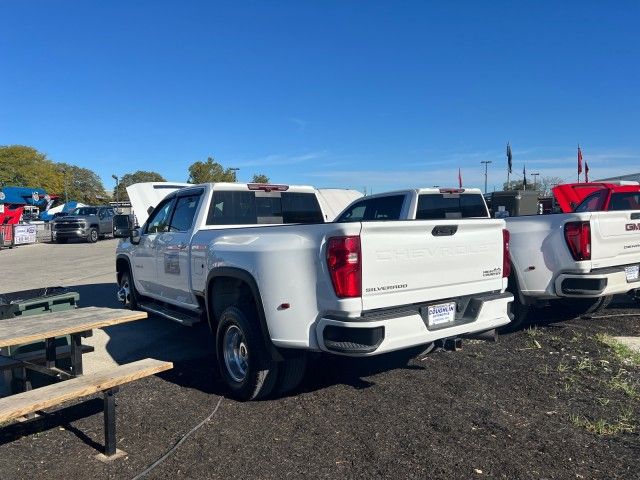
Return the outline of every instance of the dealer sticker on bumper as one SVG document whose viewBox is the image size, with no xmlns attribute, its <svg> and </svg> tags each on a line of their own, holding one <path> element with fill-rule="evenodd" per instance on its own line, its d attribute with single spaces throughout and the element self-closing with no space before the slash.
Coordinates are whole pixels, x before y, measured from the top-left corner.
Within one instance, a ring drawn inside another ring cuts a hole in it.
<svg viewBox="0 0 640 480">
<path fill-rule="evenodd" d="M 448 303 L 433 305 L 428 307 L 428 326 L 433 326 L 440 325 L 448 323 L 452 323 L 455 321 L 456 303 L 454 302 L 450 302 Z"/>
<path fill-rule="evenodd" d="M 630 282 L 637 281 L 639 277 L 640 269 L 640 265 L 631 265 L 633 266 L 629 266 L 625 267 L 625 273 L 627 282 Z"/>
</svg>

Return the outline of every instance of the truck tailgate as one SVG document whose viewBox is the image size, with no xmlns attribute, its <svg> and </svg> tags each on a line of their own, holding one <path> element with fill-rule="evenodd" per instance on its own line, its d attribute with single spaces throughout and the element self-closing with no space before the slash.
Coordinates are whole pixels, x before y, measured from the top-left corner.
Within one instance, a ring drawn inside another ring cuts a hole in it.
<svg viewBox="0 0 640 480">
<path fill-rule="evenodd" d="M 610 211 L 606 212 L 592 212 L 591 223 L 593 227 L 591 234 L 592 250 L 592 268 L 601 268 L 636 263 L 640 263 L 640 211 Z"/>
<path fill-rule="evenodd" d="M 490 291 L 501 291 L 503 287 L 502 271 L 503 259 L 503 220 L 479 219 L 458 220 L 429 220 L 382 222 L 363 222 L 361 232 L 362 272 L 362 295 L 363 311 L 431 301 Z"/>
</svg>

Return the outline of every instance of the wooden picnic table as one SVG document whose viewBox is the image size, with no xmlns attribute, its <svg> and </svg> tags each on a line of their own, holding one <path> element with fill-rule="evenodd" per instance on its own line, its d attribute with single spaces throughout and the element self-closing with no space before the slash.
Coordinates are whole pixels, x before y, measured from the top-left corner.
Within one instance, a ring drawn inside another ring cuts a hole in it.
<svg viewBox="0 0 640 480">
<path fill-rule="evenodd" d="M 83 376 L 81 337 L 95 329 L 121 324 L 147 318 L 147 313 L 129 310 L 93 307 L 74 309 L 47 314 L 19 317 L 0 321 L 0 348 L 45 340 L 45 367 L 28 360 L 21 353 L 13 357 L 0 355 L 0 367 L 17 368 L 22 370 L 25 379 L 27 369 L 55 376 L 64 381 L 31 390 L 28 382 L 24 381 L 24 391 L 4 398 L 0 398 L 0 423 L 24 416 L 33 417 L 34 412 L 101 391 L 104 396 L 104 425 L 105 435 L 104 458 L 113 458 L 118 455 L 116 445 L 115 395 L 121 385 L 171 369 L 173 363 L 149 358 L 88 374 Z M 56 367 L 56 359 L 61 347 L 56 348 L 55 338 L 68 335 L 71 339 L 70 352 L 71 370 L 64 370 Z M 40 352 L 40 364 L 43 357 Z"/>
<path fill-rule="evenodd" d="M 21 316 L 10 319 L 0 320 L 0 348 L 45 340 L 45 367 L 39 366 L 29 362 L 21 362 L 21 366 L 47 374 L 69 378 L 83 375 L 81 337 L 90 335 L 93 329 L 116 325 L 147 318 L 147 312 L 97 307 L 86 307 L 78 309 L 56 312 L 49 314 Z M 56 367 L 56 360 L 57 356 L 55 338 L 70 335 L 70 349 L 71 371 L 64 371 Z M 15 364 L 17 359 L 10 356 L 0 355 L 0 364 L 12 362 Z"/>
</svg>

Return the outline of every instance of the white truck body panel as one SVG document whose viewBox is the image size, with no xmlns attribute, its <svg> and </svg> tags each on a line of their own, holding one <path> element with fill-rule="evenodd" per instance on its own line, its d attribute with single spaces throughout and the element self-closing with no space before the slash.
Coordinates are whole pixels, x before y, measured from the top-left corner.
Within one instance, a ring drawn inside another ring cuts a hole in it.
<svg viewBox="0 0 640 480">
<path fill-rule="evenodd" d="M 633 211 L 610 211 L 541 215 L 505 218 L 510 235 L 510 248 L 514 274 L 517 276 L 519 291 L 525 297 L 541 299 L 552 299 L 562 297 L 593 297 L 623 293 L 640 287 L 639 283 L 627 282 L 624 267 L 629 265 L 640 264 L 640 233 L 636 230 L 626 230 L 625 225 L 633 222 Z M 567 245 L 564 235 L 564 227 L 567 222 L 590 222 L 591 240 L 591 260 L 581 261 L 574 260 Z M 563 291 L 561 283 L 567 278 L 584 279 L 606 279 L 606 286 L 604 290 L 592 293 Z"/>
<path fill-rule="evenodd" d="M 506 280 L 501 277 L 503 220 L 369 222 L 275 225 L 206 225 L 207 215 L 215 189 L 247 189 L 243 184 L 207 184 L 192 187 L 204 189 L 192 229 L 179 241 L 186 247 L 163 252 L 163 243 L 176 244 L 171 232 L 143 236 L 139 246 L 124 240 L 118 248 L 118 254 L 129 259 L 132 265 L 135 286 L 147 296 L 179 307 L 197 309 L 197 296 L 209 296 L 209 275 L 233 269 L 248 274 L 258 289 L 270 340 L 276 347 L 321 350 L 348 355 L 371 355 L 427 343 L 436 339 L 488 330 L 509 323 L 508 303 L 514 298 L 505 292 Z M 327 242 L 331 237 L 360 236 L 363 296 L 352 298 L 337 298 L 327 265 Z M 339 351 L 328 345 L 323 331 L 333 325 L 344 329 L 384 327 L 384 339 L 371 351 Z M 461 298 L 465 308 L 451 325 L 427 326 L 427 306 Z M 445 237 L 431 235 L 435 225 L 461 224 L 456 235 Z M 138 275 L 135 264 L 141 262 L 155 266 L 155 273 Z M 365 290 L 390 285 L 401 286 L 382 292 Z M 303 191 L 315 191 L 310 187 L 289 187 Z M 184 189 L 175 195 L 185 196 L 193 189 Z M 146 241 L 155 247 L 141 246 Z M 393 250 L 393 259 L 388 257 Z"/>
</svg>

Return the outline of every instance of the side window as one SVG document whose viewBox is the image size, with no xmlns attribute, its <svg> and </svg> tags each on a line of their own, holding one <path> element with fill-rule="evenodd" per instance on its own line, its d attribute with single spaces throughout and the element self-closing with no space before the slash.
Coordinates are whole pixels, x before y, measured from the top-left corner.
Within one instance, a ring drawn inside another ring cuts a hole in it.
<svg viewBox="0 0 640 480">
<path fill-rule="evenodd" d="M 372 200 L 364 200 L 358 202 L 354 204 L 340 216 L 337 220 L 337 222 L 358 222 L 363 220 L 367 206 Z"/>
<path fill-rule="evenodd" d="M 170 223 L 169 231 L 176 232 L 182 232 L 187 231 L 191 228 L 199 202 L 200 195 L 191 195 L 189 196 L 178 197 L 173 215 Z"/>
<path fill-rule="evenodd" d="M 162 233 L 168 231 L 168 226 L 167 224 L 169 220 L 171 211 L 176 199 L 169 199 L 159 205 L 152 213 L 148 220 L 145 232 L 150 234 L 155 233 Z"/>
<path fill-rule="evenodd" d="M 601 190 L 592 194 L 587 197 L 575 208 L 574 212 L 588 212 L 599 211 L 601 208 L 603 200 L 606 195 L 607 191 Z"/>
<path fill-rule="evenodd" d="M 106 216 L 106 210 L 104 209 L 99 209 L 98 215 L 101 220 L 105 218 Z"/>
<path fill-rule="evenodd" d="M 395 220 L 399 220 L 405 197 L 404 195 L 392 195 L 390 196 L 379 197 L 362 200 L 352 205 L 348 210 L 343 213 L 337 221 L 342 222 L 374 221 Z"/>
<path fill-rule="evenodd" d="M 257 224 L 257 218 L 255 197 L 253 192 L 219 191 L 213 194 L 212 199 L 207 218 L 207 225 L 232 225 Z"/>
<path fill-rule="evenodd" d="M 376 201 L 369 205 L 365 214 L 365 220 L 371 220 L 375 221 L 386 220 L 399 220 L 401 214 L 402 206 L 404 202 L 404 195 L 395 195 L 393 196 L 386 196 L 377 198 Z"/>
</svg>

